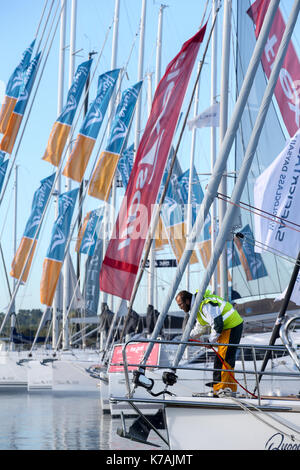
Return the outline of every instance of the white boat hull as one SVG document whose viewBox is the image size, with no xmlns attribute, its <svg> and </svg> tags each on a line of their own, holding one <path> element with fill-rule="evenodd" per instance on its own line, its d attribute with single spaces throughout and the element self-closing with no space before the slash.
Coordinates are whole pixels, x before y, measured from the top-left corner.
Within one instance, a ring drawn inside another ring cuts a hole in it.
<svg viewBox="0 0 300 470">
<path fill-rule="evenodd" d="M 97 352 L 79 351 L 75 354 L 71 352 L 59 352 L 55 359 L 52 353 L 44 350 L 37 350 L 33 352 L 31 359 L 28 355 L 28 351 L 16 352 L 18 351 L 0 351 L 0 391 L 37 391 L 48 390 L 59 391 L 97 391 L 99 388 L 99 380 L 91 375 L 88 370 L 93 364 L 97 364 L 99 358 Z"/>
<path fill-rule="evenodd" d="M 300 450 L 300 400 L 283 400 L 265 399 L 260 402 L 266 409 L 259 411 L 254 408 L 246 410 L 231 398 L 196 398 L 176 397 L 177 402 L 181 401 L 183 405 L 168 405 L 168 398 L 165 406 L 167 426 L 170 450 Z M 243 406 L 252 404 L 258 407 L 258 400 L 253 400 L 242 399 Z M 188 399 L 189 405 L 184 404 Z"/>
<path fill-rule="evenodd" d="M 22 355 L 16 352 L 10 351 L 0 351 L 0 392 L 3 391 L 26 391 L 28 382 L 27 374 L 27 370 L 26 366 L 17 364 L 17 361 L 23 357 Z"/>
</svg>

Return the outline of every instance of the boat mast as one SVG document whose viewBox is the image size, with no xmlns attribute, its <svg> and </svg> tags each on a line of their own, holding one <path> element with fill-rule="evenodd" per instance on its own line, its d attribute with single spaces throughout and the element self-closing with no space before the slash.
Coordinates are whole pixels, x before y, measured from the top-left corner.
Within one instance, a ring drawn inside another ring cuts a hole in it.
<svg viewBox="0 0 300 470">
<path fill-rule="evenodd" d="M 211 54 L 212 58 L 211 69 L 211 105 L 214 105 L 216 102 L 216 88 L 217 66 L 217 52 L 218 30 L 217 17 L 212 35 L 212 41 L 211 46 L 212 50 Z M 211 211 L 211 253 L 214 247 L 217 233 L 217 208 L 216 201 L 213 201 Z M 213 171 L 216 159 L 216 129 L 213 125 L 210 132 L 211 148 L 211 174 Z M 217 292 L 217 270 L 213 274 L 211 283 L 212 287 L 212 292 Z M 214 20 L 216 13 L 217 9 L 219 6 L 219 0 L 213 0 L 213 10 L 212 21 Z"/>
<path fill-rule="evenodd" d="M 196 141 L 196 133 L 197 129 L 194 127 L 192 130 L 191 146 L 190 165 L 189 180 L 188 193 L 187 216 L 187 225 L 186 238 L 188 238 L 192 228 L 192 197 L 193 179 L 194 161 Z M 199 79 L 196 89 L 195 93 L 194 110 L 194 118 L 198 115 L 199 89 L 200 91 L 200 81 Z M 186 273 L 186 290 L 189 291 L 190 277 L 190 265 L 188 263 Z M 199 62 L 198 67 L 198 75 L 201 66 L 201 62 Z"/>
<path fill-rule="evenodd" d="M 15 168 L 15 196 L 14 217 L 14 254 L 16 253 L 17 247 L 17 197 L 18 175 L 18 165 L 16 165 Z M 15 297 L 13 301 L 10 317 L 11 315 L 11 333 L 10 346 L 10 350 L 14 350 L 13 334 L 16 322 L 16 308 Z M 13 290 L 14 292 L 15 288 L 17 282 L 15 278 L 13 278 Z"/>
<path fill-rule="evenodd" d="M 78 222 L 77 226 L 79 232 L 82 222 L 82 201 L 84 186 L 84 179 L 80 182 L 79 195 L 79 209 Z M 84 111 L 84 115 L 85 117 L 88 111 L 89 97 L 90 76 L 90 72 L 89 72 L 86 83 L 85 88 Z M 81 267 L 81 255 L 80 250 L 78 250 L 77 257 L 77 285 L 80 290 Z M 84 335 L 82 330 L 82 348 L 86 348 L 86 335 Z M 81 318 L 84 322 L 85 318 L 85 312 L 86 314 L 85 308 L 81 308 Z M 89 61 L 97 52 L 91 50 L 88 55 Z"/>
<path fill-rule="evenodd" d="M 116 174 L 113 179 L 112 185 L 112 189 L 109 195 L 107 203 L 105 203 L 105 207 L 103 219 L 103 259 L 104 259 L 108 244 L 109 238 L 111 231 L 109 228 L 109 220 L 113 227 L 113 221 L 115 204 L 116 200 Z M 111 69 L 115 69 L 117 63 L 118 41 L 119 20 L 120 0 L 115 0 L 114 18 L 114 22 L 112 44 Z M 113 112 L 116 108 L 116 104 L 118 97 L 116 96 L 116 92 L 114 89 L 112 97 L 109 104 L 108 113 L 109 117 L 108 130 L 107 134 L 110 135 L 110 129 L 113 116 Z M 108 303 L 108 294 L 104 292 L 101 292 L 102 296 L 102 306 Z M 111 297 L 111 309 L 114 310 L 113 301 L 113 296 L 109 296 Z"/>
<path fill-rule="evenodd" d="M 154 299 L 155 274 L 155 260 L 156 256 L 155 249 L 155 240 L 154 238 L 149 254 L 149 260 L 148 283 L 148 304 L 154 307 L 154 303 L 158 304 L 157 303 L 157 299 Z M 147 75 L 147 91 L 148 113 L 149 117 L 151 111 L 152 97 L 152 74 L 149 72 Z M 153 301 L 156 300 L 156 302 Z"/>
<path fill-rule="evenodd" d="M 157 40 L 156 47 L 156 57 L 155 80 L 155 90 L 158 85 L 161 78 L 161 58 L 162 38 L 163 16 L 163 12 L 165 5 L 161 4 L 159 9 L 158 22 Z M 149 255 L 150 262 L 149 271 L 149 283 L 148 300 L 148 304 L 154 306 L 154 301 L 155 267 L 155 239 L 154 237 L 151 247 Z M 151 80 L 151 76 L 149 77 L 148 88 L 149 92 L 148 93 L 149 113 L 150 115 L 152 99 Z M 156 308 L 158 308 L 157 301 L 156 303 Z"/>
<path fill-rule="evenodd" d="M 144 54 L 144 47 L 145 27 L 146 5 L 146 0 L 142 0 L 141 22 L 140 29 L 139 55 L 138 66 L 138 82 L 142 80 L 143 78 Z M 142 94 L 140 93 L 137 100 L 136 107 L 136 118 L 135 141 L 135 151 L 137 151 L 140 139 L 140 132 L 141 112 L 142 98 Z"/>
<path fill-rule="evenodd" d="M 65 40 L 66 20 L 66 16 L 67 0 L 61 0 L 61 8 L 60 31 L 59 61 L 58 76 L 58 92 L 57 113 L 58 117 L 61 114 L 63 106 L 64 86 L 65 53 Z M 52 347 L 55 348 L 57 343 L 58 337 L 58 328 L 57 309 L 61 302 L 62 296 L 62 287 L 61 276 L 59 276 L 55 295 L 53 304 L 52 337 Z M 56 178 L 56 184 L 55 193 L 57 198 L 55 206 L 55 220 L 58 216 L 58 198 L 61 192 L 61 181 L 60 170 L 58 167 Z"/>
<path fill-rule="evenodd" d="M 70 281 L 69 277 L 70 273 L 70 259 L 67 255 L 64 262 L 64 284 L 63 307 L 63 314 L 62 337 L 62 349 L 68 349 L 69 345 L 69 334 L 68 327 L 69 329 L 68 318 L 68 306 L 70 296 L 69 293 L 70 285 Z M 74 73 L 75 59 L 76 28 L 77 0 L 72 0 L 71 5 L 71 13 L 70 36 L 69 65 L 69 89 L 72 85 L 73 77 Z M 66 191 L 71 191 L 71 182 L 70 178 L 66 178 Z M 68 145 L 68 152 L 72 151 L 71 150 L 71 145 Z"/>
<path fill-rule="evenodd" d="M 228 95 L 229 91 L 228 82 L 229 71 L 230 53 L 231 18 L 231 0 L 225 0 L 224 7 L 223 29 L 222 52 L 221 81 L 220 87 L 221 91 L 220 104 L 220 141 L 221 143 L 226 133 L 228 117 Z M 228 299 L 228 279 L 227 270 L 228 272 L 227 263 L 227 244 L 226 242 L 220 258 L 220 294 L 223 299 Z M 220 199 L 218 203 L 219 215 L 219 230 L 221 229 L 226 211 L 226 201 Z M 224 171 L 219 188 L 219 193 L 226 195 L 227 193 L 227 184 L 226 165 Z"/>
</svg>

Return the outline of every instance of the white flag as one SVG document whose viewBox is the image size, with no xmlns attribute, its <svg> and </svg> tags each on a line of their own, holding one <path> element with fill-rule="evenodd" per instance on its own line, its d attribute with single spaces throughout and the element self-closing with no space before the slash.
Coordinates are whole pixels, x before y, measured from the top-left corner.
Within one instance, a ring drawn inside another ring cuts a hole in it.
<svg viewBox="0 0 300 470">
<path fill-rule="evenodd" d="M 254 203 L 255 207 L 270 214 L 255 215 L 255 238 L 257 242 L 263 243 L 266 247 L 256 247 L 255 251 L 260 252 L 267 249 L 282 253 L 293 258 L 297 258 L 300 247 L 300 237 L 299 228 L 291 223 L 300 225 L 300 212 L 299 208 L 300 192 L 300 128 L 289 141 L 283 150 L 273 162 L 257 179 L 254 188 Z M 272 218 L 272 215 L 277 217 Z"/>
<path fill-rule="evenodd" d="M 218 127 L 219 125 L 219 115 L 220 105 L 219 103 L 215 103 L 204 111 L 201 114 L 194 118 L 188 121 L 189 130 L 191 130 L 196 127 L 198 128 L 205 127 Z"/>
</svg>

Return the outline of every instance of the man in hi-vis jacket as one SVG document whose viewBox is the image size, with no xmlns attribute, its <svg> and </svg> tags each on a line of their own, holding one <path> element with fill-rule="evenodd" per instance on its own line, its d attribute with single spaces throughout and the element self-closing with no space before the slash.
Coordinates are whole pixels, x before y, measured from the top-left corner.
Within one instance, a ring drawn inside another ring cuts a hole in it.
<svg viewBox="0 0 300 470">
<path fill-rule="evenodd" d="M 214 364 L 214 369 L 222 369 L 220 370 L 215 370 L 213 374 L 213 391 L 216 396 L 233 393 L 237 391 L 237 385 L 234 379 L 234 370 L 237 346 L 230 346 L 239 344 L 241 338 L 243 327 L 243 320 L 239 314 L 230 303 L 224 300 L 219 296 L 212 294 L 210 290 L 206 290 L 197 313 L 197 321 L 190 334 L 191 339 L 199 339 L 210 327 L 210 334 L 208 340 L 211 343 L 221 343 L 218 347 L 218 354 L 215 355 Z M 176 295 L 176 301 L 180 309 L 187 313 L 192 309 L 196 296 L 197 295 L 183 290 Z"/>
</svg>

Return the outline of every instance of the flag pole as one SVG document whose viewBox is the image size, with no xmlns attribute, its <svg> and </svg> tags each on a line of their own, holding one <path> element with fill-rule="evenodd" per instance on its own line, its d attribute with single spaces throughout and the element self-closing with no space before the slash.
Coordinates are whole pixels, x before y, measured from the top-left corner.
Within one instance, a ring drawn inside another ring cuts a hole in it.
<svg viewBox="0 0 300 470">
<path fill-rule="evenodd" d="M 64 274 L 63 297 L 63 303 L 62 326 L 62 349 L 66 350 L 69 349 L 69 328 L 67 311 L 68 311 L 69 290 L 70 286 L 69 269 L 70 271 L 70 261 L 69 257 L 66 257 L 64 265 Z M 74 72 L 75 62 L 76 33 L 77 4 L 77 0 L 72 0 L 71 5 L 71 14 L 70 37 L 69 66 L 69 87 L 73 86 L 72 85 Z M 66 191 L 70 191 L 72 188 L 72 186 L 70 178 L 67 178 L 66 183 Z M 71 149 L 71 136 L 69 136 L 70 142 L 68 146 L 68 153 Z"/>
<path fill-rule="evenodd" d="M 187 228 L 186 235 L 188 239 L 190 232 L 192 228 L 192 196 L 194 163 L 195 150 L 196 144 L 196 133 L 197 131 L 195 127 L 192 130 L 191 148 L 190 163 L 189 181 L 188 190 L 187 216 Z M 199 97 L 200 81 L 198 81 L 196 91 L 194 106 L 194 117 L 198 116 L 198 105 Z M 190 277 L 190 264 L 188 264 L 186 274 L 186 290 L 189 291 Z M 201 66 L 201 62 L 199 62 L 198 67 L 198 72 Z"/>
<path fill-rule="evenodd" d="M 211 56 L 212 54 L 211 73 L 211 105 L 214 105 L 216 102 L 216 96 L 217 64 L 217 56 L 218 24 L 216 24 L 213 34 L 212 39 L 212 49 Z M 215 244 L 217 229 L 217 204 L 215 200 L 211 207 L 211 253 Z M 210 146 L 211 173 L 213 173 L 213 169 L 215 165 L 216 157 L 216 129 L 213 125 L 210 132 L 210 136 L 211 148 Z M 211 283 L 212 287 L 212 292 L 216 292 L 218 282 L 217 275 L 217 269 L 213 274 Z M 217 6 L 217 1 L 219 4 L 219 0 L 213 0 L 213 10 L 215 14 Z"/>
<path fill-rule="evenodd" d="M 105 211 L 103 221 L 104 233 L 103 254 L 102 252 L 103 259 L 107 250 L 108 242 L 110 221 L 114 216 L 115 199 L 116 195 L 115 178 L 113 178 L 112 190 L 111 191 L 107 202 L 105 205 Z M 115 69 L 117 62 L 118 48 L 119 24 L 120 0 L 115 0 L 114 11 L 113 31 L 112 46 L 111 65 L 111 69 Z M 115 111 L 119 97 L 119 93 L 121 85 L 122 78 L 119 77 L 119 84 L 117 92 L 114 90 L 111 101 L 110 99 L 108 112 L 109 116 L 108 126 L 107 130 L 109 136 L 113 117 L 113 112 Z M 101 292 L 102 299 L 101 300 L 101 304 L 103 308 L 107 305 L 108 301 L 108 296 L 106 292 Z M 113 297 L 111 297 L 111 307 L 113 310 Z"/>
<path fill-rule="evenodd" d="M 15 168 L 15 186 L 14 190 L 15 194 L 14 217 L 14 255 L 16 254 L 17 236 L 17 202 L 18 180 L 18 165 L 16 165 Z M 11 324 L 11 331 L 10 346 L 10 350 L 14 350 L 13 335 L 14 330 L 16 322 L 16 305 L 15 298 L 14 298 L 10 314 Z M 16 282 L 15 277 L 13 280 L 13 286 L 15 290 Z"/>
<path fill-rule="evenodd" d="M 231 0 L 225 0 L 224 5 L 223 32 L 222 47 L 221 83 L 220 100 L 220 141 L 222 142 L 226 132 L 228 116 L 228 82 L 230 59 L 231 12 Z M 220 289 L 219 291 L 222 298 L 228 299 L 228 279 L 227 244 L 225 244 L 223 251 L 220 257 Z M 221 227 L 224 219 L 227 207 L 226 206 L 226 202 L 220 199 L 218 203 L 218 210 L 219 228 Z M 227 167 L 221 179 L 219 189 L 222 194 L 227 194 Z"/>
<path fill-rule="evenodd" d="M 160 7 L 158 19 L 157 41 L 156 48 L 156 56 L 155 79 L 155 90 L 158 85 L 161 78 L 161 61 L 162 39 L 163 15 L 163 11 L 166 6 L 162 4 Z M 154 306 L 154 296 L 155 274 L 155 239 L 154 239 L 151 246 L 150 253 L 149 279 L 148 294 L 148 305 Z M 151 111 L 152 98 L 152 94 L 151 77 L 149 73 L 148 89 L 149 91 L 148 95 L 149 111 L 149 116 Z M 155 308 L 158 308 L 157 304 Z"/>
<path fill-rule="evenodd" d="M 59 59 L 58 82 L 58 91 L 57 114 L 60 115 L 63 107 L 64 85 L 65 56 L 65 41 L 66 19 L 66 9 L 67 5 L 66 0 L 61 0 L 61 8 L 60 31 L 60 40 Z M 58 337 L 58 318 L 57 312 L 61 296 L 62 284 L 60 275 L 58 282 L 54 298 L 52 317 L 53 315 L 52 326 L 52 347 L 54 348 L 56 344 Z M 60 169 L 58 167 L 56 177 L 56 191 L 57 199 L 55 205 L 55 220 L 58 215 L 58 198 L 61 192 L 61 180 Z"/>
</svg>

